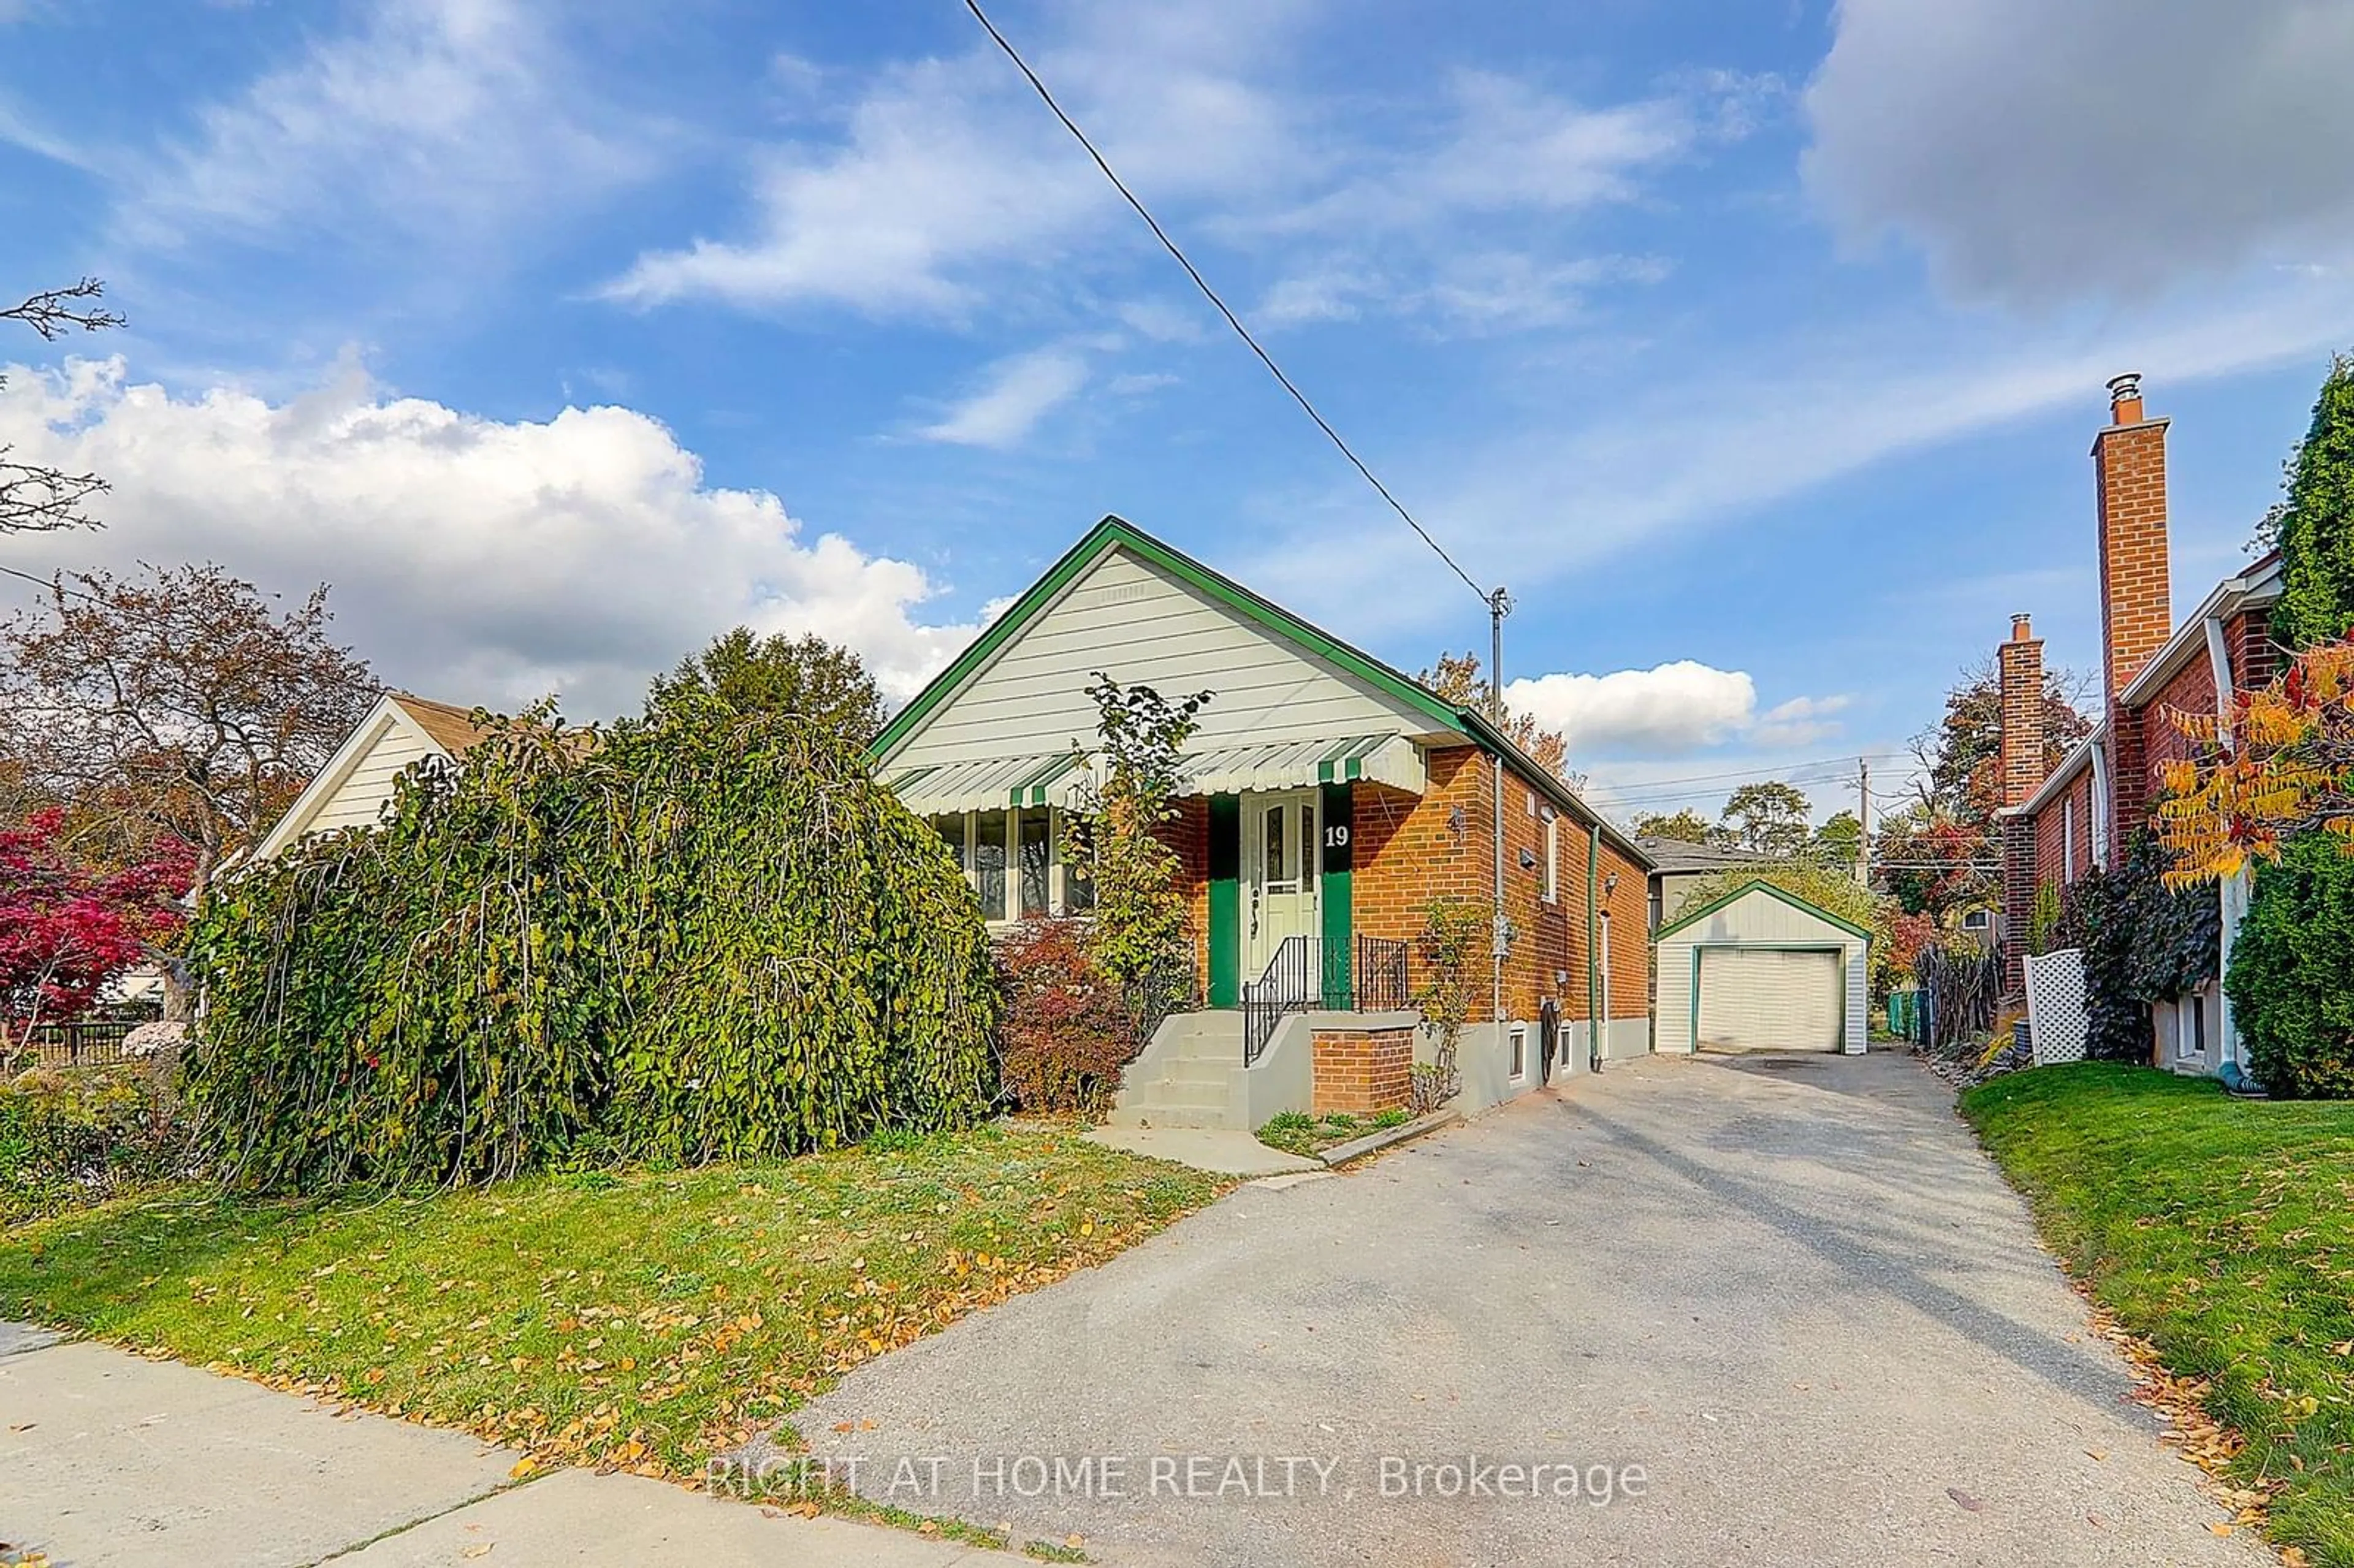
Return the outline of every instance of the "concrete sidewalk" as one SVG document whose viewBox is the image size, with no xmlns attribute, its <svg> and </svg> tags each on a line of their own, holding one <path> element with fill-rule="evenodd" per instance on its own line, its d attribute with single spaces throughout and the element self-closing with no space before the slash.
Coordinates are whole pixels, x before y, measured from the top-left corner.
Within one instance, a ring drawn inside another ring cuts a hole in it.
<svg viewBox="0 0 2354 1568">
<path fill-rule="evenodd" d="M 459 1434 L 361 1413 L 345 1414 L 239 1380 L 0 1322 L 0 1538 L 17 1551 L 45 1551 L 55 1568 L 178 1568 L 192 1563 L 280 1568 L 329 1563 L 361 1568 L 418 1568 L 481 1563 L 492 1568 L 694 1563 L 705 1568 L 790 1563 L 795 1568 L 923 1568 L 1022 1560 L 895 1530 L 830 1519 L 803 1520 L 633 1477 L 564 1469 L 515 1485 L 509 1475 L 520 1455 Z"/>
</svg>

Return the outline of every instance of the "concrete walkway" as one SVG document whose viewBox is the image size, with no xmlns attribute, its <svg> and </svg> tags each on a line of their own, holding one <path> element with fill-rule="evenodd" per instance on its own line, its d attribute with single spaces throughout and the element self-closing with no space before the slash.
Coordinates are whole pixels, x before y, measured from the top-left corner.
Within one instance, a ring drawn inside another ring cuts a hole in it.
<svg viewBox="0 0 2354 1568">
<path fill-rule="evenodd" d="M 802 1520 L 642 1478 L 567 1469 L 515 1486 L 508 1476 L 518 1457 L 461 1435 L 364 1414 L 345 1414 L 245 1382 L 0 1323 L 0 1539 L 17 1550 L 43 1550 L 55 1568 L 184 1568 L 190 1564 L 275 1568 L 329 1563 L 357 1568 L 507 1568 L 786 1565 L 795 1568 L 943 1568 L 947 1563 L 1018 1563 L 1022 1558 L 955 1546 L 901 1531 L 828 1519 Z"/>
<path fill-rule="evenodd" d="M 1979 1564 L 1988 1568 L 2262 1564 L 2271 1555 L 2200 1492 L 2196 1472 L 2157 1441 L 2156 1419 L 2126 1398 L 2130 1378 L 2034 1237 L 2025 1210 L 1951 1112 L 1951 1093 L 1907 1058 L 1647 1059 L 1574 1082 L 1333 1178 L 1282 1188 L 1255 1184 L 1120 1256 L 868 1364 L 795 1419 L 820 1450 L 862 1462 L 861 1489 L 882 1497 L 913 1457 L 934 1510 L 999 1520 L 1048 1540 L 1076 1531 L 1105 1563 L 1257 1564 Z"/>
<path fill-rule="evenodd" d="M 1089 1129 L 1084 1136 L 1090 1141 L 1144 1156 L 1165 1160 L 1216 1174 L 1259 1177 L 1324 1170 L 1321 1161 L 1268 1147 L 1250 1132 L 1226 1129 L 1104 1126 Z"/>
</svg>

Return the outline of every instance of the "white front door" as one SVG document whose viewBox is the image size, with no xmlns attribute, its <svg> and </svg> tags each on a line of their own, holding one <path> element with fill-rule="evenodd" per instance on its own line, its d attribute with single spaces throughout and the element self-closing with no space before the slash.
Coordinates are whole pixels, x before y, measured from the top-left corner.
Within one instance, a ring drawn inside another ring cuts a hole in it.
<svg viewBox="0 0 2354 1568">
<path fill-rule="evenodd" d="M 1318 829 L 1319 793 L 1313 789 L 1278 793 L 1255 793 L 1243 796 L 1242 890 L 1242 980 L 1255 983 L 1265 972 L 1286 937 L 1315 938 L 1320 933 L 1318 881 L 1320 839 Z M 1319 969 L 1311 963 L 1308 973 L 1315 975 Z"/>
</svg>

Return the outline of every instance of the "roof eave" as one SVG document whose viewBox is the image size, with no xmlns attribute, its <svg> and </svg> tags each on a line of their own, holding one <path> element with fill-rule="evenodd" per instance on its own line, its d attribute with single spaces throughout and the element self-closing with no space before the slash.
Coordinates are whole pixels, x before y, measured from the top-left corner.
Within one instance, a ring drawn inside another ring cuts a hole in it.
<svg viewBox="0 0 2354 1568">
<path fill-rule="evenodd" d="M 1455 709 L 1471 737 L 1522 772 L 1556 806 L 1595 828 L 1647 874 L 1657 867 L 1657 862 L 1630 836 L 1604 818 L 1548 768 L 1538 763 L 1485 716 L 1471 709 Z"/>
<path fill-rule="evenodd" d="M 2059 798 L 2070 780 L 2089 763 L 2095 746 L 2105 742 L 2107 727 L 2105 722 L 2097 726 L 2073 747 L 2029 800 L 2020 805 L 1999 808 L 1995 814 L 1999 816 L 2032 816 Z"/>
<path fill-rule="evenodd" d="M 2126 706 L 2143 706 L 2195 658 L 2206 656 L 2205 624 L 2211 619 L 2222 618 L 2274 604 L 2281 595 L 2282 571 L 2277 558 L 2269 558 L 2249 570 L 2216 585 L 2195 610 L 2178 626 L 2166 643 L 2125 688 L 2118 700 Z"/>
</svg>

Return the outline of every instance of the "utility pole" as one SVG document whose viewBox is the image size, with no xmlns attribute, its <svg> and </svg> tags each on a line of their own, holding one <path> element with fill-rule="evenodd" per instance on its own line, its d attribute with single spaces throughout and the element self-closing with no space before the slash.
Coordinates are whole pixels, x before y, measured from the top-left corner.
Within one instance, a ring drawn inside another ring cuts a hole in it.
<svg viewBox="0 0 2354 1568">
<path fill-rule="evenodd" d="M 1500 1044 L 1503 1038 L 1504 968 L 1508 951 L 1508 920 L 1505 908 L 1504 758 L 1500 750 L 1492 760 L 1492 794 L 1493 906 L 1491 929 L 1492 983 L 1491 1017 Z M 1491 621 L 1491 655 L 1490 664 L 1490 717 L 1500 735 L 1505 730 L 1502 662 L 1502 625 L 1512 606 L 1507 590 L 1500 585 L 1489 599 Z"/>
<path fill-rule="evenodd" d="M 1856 861 L 1856 874 L 1858 882 L 1868 888 L 1870 884 L 1871 842 L 1871 793 L 1868 758 L 1859 758 L 1859 845 Z"/>
</svg>

